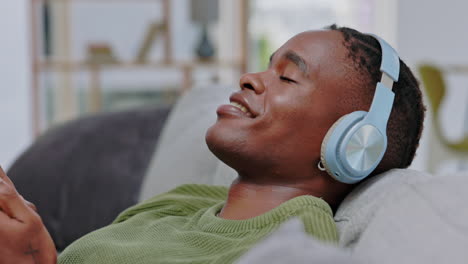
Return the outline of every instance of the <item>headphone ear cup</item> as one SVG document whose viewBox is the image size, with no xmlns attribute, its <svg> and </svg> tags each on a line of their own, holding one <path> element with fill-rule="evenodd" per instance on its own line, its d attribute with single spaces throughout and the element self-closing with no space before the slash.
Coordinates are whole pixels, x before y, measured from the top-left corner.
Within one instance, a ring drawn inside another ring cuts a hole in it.
<svg viewBox="0 0 468 264">
<path fill-rule="evenodd" d="M 348 114 L 341 117 L 330 127 L 325 136 L 322 142 L 321 147 L 321 156 L 320 154 L 321 161 L 326 171 L 329 175 L 333 176 L 333 175 L 330 170 L 326 160 L 325 157 L 326 150 L 327 148 L 327 144 L 330 137 L 333 133 L 333 132 L 338 125 Z"/>
<path fill-rule="evenodd" d="M 353 126 L 363 119 L 366 116 L 367 112 L 363 111 L 356 111 L 345 115 L 339 118 L 330 128 L 327 132 L 322 142 L 321 149 L 321 161 L 324 167 L 328 174 L 337 180 L 342 181 L 335 174 L 331 169 L 330 162 L 339 162 L 338 154 L 341 141 Z M 331 158 L 326 158 L 331 156 Z"/>
</svg>

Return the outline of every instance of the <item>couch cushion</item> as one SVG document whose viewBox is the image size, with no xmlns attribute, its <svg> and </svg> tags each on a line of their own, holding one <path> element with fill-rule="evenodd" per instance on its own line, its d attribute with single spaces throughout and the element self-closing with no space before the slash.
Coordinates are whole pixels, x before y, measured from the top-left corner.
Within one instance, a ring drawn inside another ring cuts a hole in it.
<svg viewBox="0 0 468 264">
<path fill-rule="evenodd" d="M 232 87 L 216 85 L 205 87 L 195 87 L 185 94 L 178 102 L 169 116 L 168 121 L 164 129 L 146 175 L 140 196 L 140 200 L 144 200 L 156 195 L 170 190 L 179 185 L 188 183 L 207 184 L 215 184 L 215 171 L 225 166 L 222 170 L 229 171 L 229 168 L 216 158 L 209 150 L 205 142 L 205 134 L 207 130 L 216 120 L 216 110 L 218 106 L 224 103 L 228 103 L 230 94 L 234 91 Z M 216 181 L 217 184 L 228 184 L 231 182 L 223 177 Z"/>
<path fill-rule="evenodd" d="M 348 195 L 339 207 L 335 215 L 335 220 L 340 236 L 340 245 L 346 247 L 352 247 L 356 244 L 367 227 L 373 220 L 375 213 L 386 204 L 392 202 L 392 200 L 399 196 L 401 191 L 405 191 L 403 187 L 411 183 L 425 182 L 433 176 L 423 172 L 407 169 L 393 169 L 384 173 L 371 178 L 360 184 Z"/>
<path fill-rule="evenodd" d="M 327 264 L 343 264 L 362 263 L 357 258 L 352 256 L 350 251 L 346 249 L 340 248 L 335 245 L 326 243 L 306 234 L 303 224 L 298 218 L 294 218 L 283 224 L 277 231 L 259 243 L 250 250 L 235 263 L 240 264 L 248 264 L 252 263 L 261 264 L 281 264 L 285 263 L 304 264 L 314 263 Z"/>
<path fill-rule="evenodd" d="M 468 198 L 468 171 L 460 174 L 433 177 L 425 181 L 415 181 L 407 183 L 399 189 L 397 195 L 393 195 L 391 199 L 385 202 L 375 213 L 372 220 L 368 224 L 354 248 L 353 254 L 361 257 L 372 263 L 465 263 L 468 259 L 468 212 L 466 205 Z"/>
</svg>

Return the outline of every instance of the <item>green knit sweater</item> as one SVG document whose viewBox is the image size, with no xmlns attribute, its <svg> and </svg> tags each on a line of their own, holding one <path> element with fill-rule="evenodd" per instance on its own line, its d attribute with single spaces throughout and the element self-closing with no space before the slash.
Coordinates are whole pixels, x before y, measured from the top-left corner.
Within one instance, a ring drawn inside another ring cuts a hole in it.
<svg viewBox="0 0 468 264">
<path fill-rule="evenodd" d="M 85 236 L 76 241 L 65 250 L 59 257 L 58 264 L 118 264 L 179 263 L 231 263 L 237 259 L 257 242 L 276 229 L 284 222 L 293 216 L 297 216 L 303 221 L 306 232 L 322 240 L 333 242 L 337 241 L 337 234 L 330 207 L 321 199 L 311 196 L 301 196 L 290 200 L 262 215 L 246 220 L 226 220 L 215 216 L 221 210 L 227 197 L 228 188 L 218 186 L 197 185 L 190 184 L 181 186 L 167 193 L 156 196 L 121 213 L 112 224 Z"/>
</svg>

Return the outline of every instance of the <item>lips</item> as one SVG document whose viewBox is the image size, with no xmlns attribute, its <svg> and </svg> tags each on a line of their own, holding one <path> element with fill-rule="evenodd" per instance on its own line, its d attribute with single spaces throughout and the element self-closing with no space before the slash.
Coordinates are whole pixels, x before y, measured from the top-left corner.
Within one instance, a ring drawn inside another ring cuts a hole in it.
<svg viewBox="0 0 468 264">
<path fill-rule="evenodd" d="M 243 94 L 238 92 L 231 95 L 229 99 L 231 104 L 221 105 L 217 110 L 218 116 L 243 117 L 254 118 L 259 115 L 256 111 L 252 110 L 252 108 L 247 97 Z"/>
<path fill-rule="evenodd" d="M 243 112 L 248 116 L 251 117 L 253 116 L 251 112 L 243 105 L 239 103 L 233 101 L 229 104 L 237 108 Z"/>
<path fill-rule="evenodd" d="M 250 105 L 249 106 L 249 101 L 243 94 L 237 93 L 235 93 L 231 95 L 229 99 L 230 101 L 230 105 L 231 105 L 237 108 L 243 112 L 248 116 L 252 118 L 256 117 L 258 114 L 254 111 L 252 109 Z"/>
</svg>

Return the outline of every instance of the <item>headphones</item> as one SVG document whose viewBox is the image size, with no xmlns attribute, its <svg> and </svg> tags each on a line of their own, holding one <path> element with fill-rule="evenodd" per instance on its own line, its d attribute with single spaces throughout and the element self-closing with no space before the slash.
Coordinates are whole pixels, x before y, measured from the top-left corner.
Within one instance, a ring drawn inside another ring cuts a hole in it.
<svg viewBox="0 0 468 264">
<path fill-rule="evenodd" d="M 325 171 L 334 178 L 339 181 L 344 183 L 351 184 L 361 181 L 371 173 L 381 161 L 386 150 L 387 144 L 386 127 L 391 112 L 394 99 L 394 94 L 392 90 L 393 83 L 398 81 L 400 68 L 399 57 L 395 50 L 385 41 L 378 36 L 369 34 L 379 42 L 382 53 L 382 57 L 380 69 L 382 73 L 381 81 L 377 83 L 374 97 L 369 112 L 363 111 L 356 111 L 348 114 L 338 119 L 328 131 L 324 138 L 321 147 L 321 160 L 318 165 L 320 170 Z"/>
</svg>

